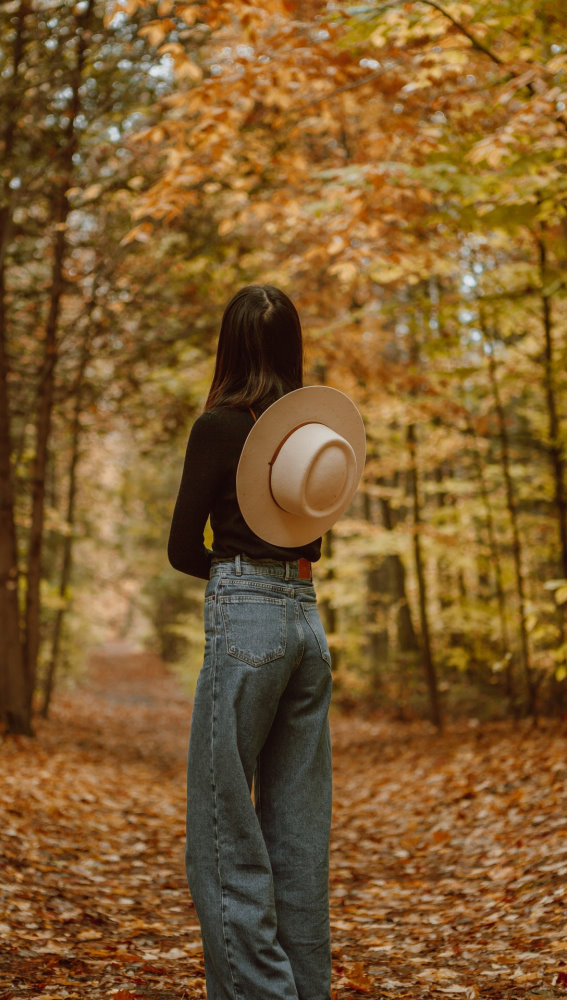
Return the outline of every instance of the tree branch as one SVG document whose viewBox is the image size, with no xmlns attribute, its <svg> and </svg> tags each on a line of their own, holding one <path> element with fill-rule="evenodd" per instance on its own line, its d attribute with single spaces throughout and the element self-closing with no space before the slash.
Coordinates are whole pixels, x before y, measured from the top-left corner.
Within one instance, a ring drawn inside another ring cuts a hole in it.
<svg viewBox="0 0 567 1000">
<path fill-rule="evenodd" d="M 495 63 L 501 66 L 506 64 L 498 55 L 486 46 L 464 25 L 460 22 L 436 0 L 416 0 L 416 2 L 423 3 L 437 10 L 443 16 L 449 20 L 457 29 L 461 33 L 470 41 L 472 46 L 486 55 Z"/>
<path fill-rule="evenodd" d="M 312 98 L 304 102 L 293 109 L 294 113 L 324 102 L 344 93 L 361 87 L 379 78 L 389 70 L 381 66 L 379 69 L 359 79 L 344 85 L 317 97 Z M 428 5 L 434 8 L 451 22 L 471 43 L 474 48 L 484 53 L 497 65 L 506 66 L 506 62 L 481 42 L 462 24 L 458 21 L 435 0 L 414 0 L 414 2 Z M 356 8 L 348 13 L 355 14 L 379 14 L 390 8 L 398 6 L 407 0 L 391 0 L 391 2 L 384 4 L 379 8 Z"/>
<path fill-rule="evenodd" d="M 452 23 L 454 27 L 469 40 L 472 46 L 486 55 L 497 65 L 506 65 L 505 61 L 500 58 L 495 52 L 486 46 L 463 24 L 459 21 L 436 0 L 414 0 L 415 3 L 422 3 L 435 9 L 444 17 Z M 355 15 L 365 14 L 374 15 L 378 15 L 389 9 L 400 6 L 408 0 L 392 0 L 378 7 L 355 8 L 350 10 L 348 14 Z"/>
</svg>

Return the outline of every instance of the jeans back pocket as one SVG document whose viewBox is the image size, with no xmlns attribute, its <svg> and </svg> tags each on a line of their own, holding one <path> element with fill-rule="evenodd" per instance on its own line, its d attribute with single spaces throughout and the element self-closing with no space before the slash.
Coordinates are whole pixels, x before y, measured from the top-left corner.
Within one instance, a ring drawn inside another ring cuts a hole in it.
<svg viewBox="0 0 567 1000">
<path fill-rule="evenodd" d="M 232 656 L 252 666 L 257 667 L 283 657 L 286 650 L 286 610 L 285 599 L 272 597 L 241 594 L 222 598 L 220 603 L 224 627 L 227 653 Z"/>
</svg>

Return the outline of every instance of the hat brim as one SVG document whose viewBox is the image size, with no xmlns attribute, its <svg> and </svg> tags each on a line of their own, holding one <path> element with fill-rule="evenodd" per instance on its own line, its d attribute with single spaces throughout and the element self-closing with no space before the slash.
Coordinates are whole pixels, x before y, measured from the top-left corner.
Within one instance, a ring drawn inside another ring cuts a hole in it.
<svg viewBox="0 0 567 1000">
<path fill-rule="evenodd" d="M 287 393 L 268 408 L 253 425 L 243 447 L 237 470 L 236 483 L 238 503 L 243 517 L 250 529 L 263 540 L 280 547 L 297 547 L 310 543 L 329 529 L 349 505 L 356 491 L 364 466 L 366 451 L 366 437 L 363 421 L 354 403 L 342 391 L 326 386 L 309 386 Z M 289 513 L 276 504 L 270 489 L 270 463 L 281 441 L 297 427 L 310 422 L 325 424 L 348 441 L 354 451 L 357 468 L 352 487 L 338 510 L 323 517 L 304 517 Z"/>
</svg>

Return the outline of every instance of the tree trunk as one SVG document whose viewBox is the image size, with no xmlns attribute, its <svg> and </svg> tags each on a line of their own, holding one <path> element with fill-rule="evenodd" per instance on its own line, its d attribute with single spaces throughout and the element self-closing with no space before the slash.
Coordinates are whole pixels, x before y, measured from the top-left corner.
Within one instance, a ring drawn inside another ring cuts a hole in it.
<svg viewBox="0 0 567 1000">
<path fill-rule="evenodd" d="M 11 462 L 11 435 L 8 402 L 8 364 L 5 333 L 5 296 L 3 266 L 0 264 L 0 627 L 0 660 L 2 667 L 0 674 L 0 718 L 11 732 L 31 734 L 31 718 L 26 689 L 20 627 L 18 591 L 18 580 L 19 576 Z"/>
<path fill-rule="evenodd" d="M 492 348 L 488 354 L 489 375 L 498 426 L 501 451 L 501 460 L 506 493 L 507 505 L 512 534 L 512 546 L 518 601 L 518 623 L 520 638 L 521 660 L 525 681 L 527 696 L 527 707 L 529 714 L 534 715 L 536 708 L 536 690 L 531 663 L 528 636 L 523 561 L 523 549 L 519 529 L 514 487 L 510 467 L 509 443 L 504 410 L 500 396 L 493 340 L 490 342 Z"/>
<path fill-rule="evenodd" d="M 397 605 L 396 618 L 397 646 L 400 653 L 415 653 L 419 651 L 419 644 L 413 623 L 406 588 L 406 572 L 404 564 L 400 556 L 396 554 L 387 557 L 390 569 L 392 585 L 392 595 Z M 382 518 L 384 526 L 388 531 L 392 531 L 394 527 L 390 504 L 383 496 L 380 500 Z"/>
<path fill-rule="evenodd" d="M 561 425 L 557 403 L 557 390 L 555 373 L 554 328 L 552 315 L 551 298 L 547 290 L 548 278 L 547 251 L 543 236 L 538 241 L 543 326 L 544 334 L 544 381 L 548 418 L 549 454 L 554 486 L 554 499 L 558 517 L 559 551 L 559 572 L 563 579 L 567 579 L 567 501 L 565 489 L 565 456 L 562 440 Z M 553 699 L 556 709 L 562 711 L 565 701 L 565 684 L 557 683 L 552 679 Z M 561 648 L 565 649 L 565 625 L 566 605 L 557 608 L 557 620 Z M 564 654 L 563 661 L 564 666 L 567 659 Z"/>
<path fill-rule="evenodd" d="M 373 692 L 376 696 L 380 690 L 383 671 L 390 659 L 388 620 L 388 587 L 389 577 L 385 565 L 385 557 L 378 557 L 371 555 L 366 563 L 366 594 L 365 625 L 367 656 Z M 365 492 L 363 497 L 365 520 L 372 525 L 372 512 L 369 494 Z"/>
<path fill-rule="evenodd" d="M 66 196 L 61 191 L 57 218 L 61 228 L 56 231 L 49 312 L 46 328 L 43 368 L 40 377 L 36 415 L 36 438 L 31 490 L 32 499 L 27 564 L 27 580 L 25 618 L 25 658 L 26 680 L 30 703 L 33 697 L 40 640 L 40 593 L 46 480 L 55 386 L 55 370 L 57 359 L 57 330 L 61 297 L 63 292 L 63 263 L 66 249 L 63 226 L 68 210 Z"/>
<path fill-rule="evenodd" d="M 366 571 L 366 642 L 367 656 L 371 678 L 372 690 L 377 695 L 380 689 L 385 668 L 389 665 L 391 659 L 388 624 L 387 620 L 389 600 L 389 574 L 385 559 L 377 560 L 372 557 Z"/>
<path fill-rule="evenodd" d="M 440 609 L 449 609 L 455 602 L 453 582 L 449 556 L 442 550 L 436 559 L 437 591 Z M 436 487 L 435 491 L 437 507 L 440 511 L 445 507 L 447 499 L 443 481 L 443 469 L 437 465 L 432 472 L 432 477 Z M 456 638 L 457 643 L 462 641 L 462 634 Z"/>
<path fill-rule="evenodd" d="M 50 657 L 45 676 L 41 714 L 44 719 L 48 716 L 58 663 L 61 638 L 66 608 L 64 604 L 71 579 L 75 507 L 78 482 L 77 474 L 80 456 L 81 428 L 81 418 L 84 390 L 84 378 L 86 367 L 90 358 L 90 329 L 88 326 L 85 336 L 77 378 L 75 393 L 75 402 L 71 432 L 71 454 L 69 473 L 66 518 L 68 533 L 64 536 L 63 554 L 59 592 L 61 603 L 56 615 L 53 630 Z"/>
<path fill-rule="evenodd" d="M 336 609 L 329 598 L 325 598 L 320 603 L 320 609 L 322 618 L 326 633 L 331 636 L 338 634 L 338 617 Z M 332 560 L 333 554 L 333 533 L 331 528 L 323 537 L 323 555 L 328 559 Z M 333 669 L 338 668 L 340 657 L 340 652 L 338 648 L 333 648 L 332 653 Z M 331 581 L 335 579 L 335 573 L 334 569 L 331 565 L 327 572 L 326 580 Z"/>
<path fill-rule="evenodd" d="M 58 192 L 53 221 L 54 233 L 53 259 L 49 306 L 45 332 L 43 365 L 38 390 L 35 454 L 32 480 L 31 520 L 29 533 L 25 619 L 25 666 L 29 703 L 34 695 L 40 640 L 40 589 L 42 570 L 42 553 L 44 526 L 45 492 L 55 386 L 55 372 L 58 350 L 58 328 L 60 308 L 64 287 L 64 262 L 67 249 L 65 227 L 69 206 L 66 192 L 71 185 L 73 173 L 73 157 L 76 147 L 75 119 L 80 109 L 80 89 L 88 34 L 83 30 L 89 20 L 94 0 L 90 0 L 85 13 L 77 15 L 77 56 L 71 80 L 72 97 L 66 130 L 66 137 L 61 156 L 61 170 L 62 182 Z"/>
<path fill-rule="evenodd" d="M 469 416 L 467 414 L 467 432 L 473 440 L 475 446 L 472 452 L 474 466 L 478 480 L 481 498 L 485 514 L 485 519 L 490 557 L 490 566 L 494 572 L 494 577 L 499 616 L 500 632 L 500 652 L 501 660 L 505 664 L 506 692 L 511 712 L 515 714 L 516 706 L 514 664 L 509 637 L 501 557 L 499 547 L 496 538 L 494 523 L 482 461 L 476 442 L 475 432 Z"/>
<path fill-rule="evenodd" d="M 25 682 L 23 650 L 20 629 L 20 617 L 18 592 L 19 574 L 17 539 L 14 506 L 14 492 L 11 461 L 12 441 L 8 384 L 9 357 L 7 349 L 5 295 L 5 259 L 12 219 L 11 206 L 7 202 L 0 207 L 0 665 L 0 720 L 10 732 L 32 735 L 30 714 Z M 12 79 L 14 88 L 18 85 L 20 64 L 23 52 L 26 4 L 22 1 L 18 12 L 12 62 Z M 5 124 L 3 139 L 3 162 L 9 164 L 13 147 L 16 118 L 14 113 Z"/>
<path fill-rule="evenodd" d="M 410 423 L 407 428 L 407 440 L 410 461 L 409 468 L 409 479 L 410 493 L 413 503 L 413 544 L 415 564 L 418 587 L 420 620 L 424 665 L 429 695 L 432 721 L 439 730 L 443 728 L 443 723 L 436 668 L 433 657 L 428 614 L 427 589 L 422 555 L 420 529 L 422 523 L 420 494 L 416 450 L 417 445 L 416 440 L 415 425 Z"/>
<path fill-rule="evenodd" d="M 542 238 L 538 240 L 541 288 L 542 313 L 544 333 L 544 381 L 548 419 L 549 437 L 549 452 L 554 484 L 554 496 L 558 519 L 560 568 L 563 578 L 567 580 L 567 500 L 565 488 L 565 462 L 557 403 L 557 394 L 555 380 L 555 366 L 553 336 L 553 326 L 550 296 L 546 290 L 547 278 L 547 262 L 546 247 Z"/>
</svg>

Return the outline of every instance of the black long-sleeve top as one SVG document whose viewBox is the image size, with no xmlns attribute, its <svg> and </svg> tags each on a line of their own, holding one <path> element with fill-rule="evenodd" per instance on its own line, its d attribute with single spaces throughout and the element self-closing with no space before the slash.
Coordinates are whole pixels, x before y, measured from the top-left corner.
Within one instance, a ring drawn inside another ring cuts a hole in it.
<svg viewBox="0 0 567 1000">
<path fill-rule="evenodd" d="M 240 512 L 236 492 L 236 472 L 242 448 L 253 423 L 251 411 L 226 407 L 218 407 L 205 412 L 194 422 L 188 442 L 180 487 L 174 510 L 168 546 L 169 561 L 174 568 L 184 573 L 208 580 L 212 557 L 232 558 L 239 553 L 256 560 L 271 559 L 292 561 L 302 557 L 314 562 L 320 558 L 321 538 L 299 548 L 285 548 L 272 545 L 262 540 L 249 529 Z M 209 514 L 213 533 L 213 551 L 206 548 L 204 542 L 204 530 Z"/>
</svg>

